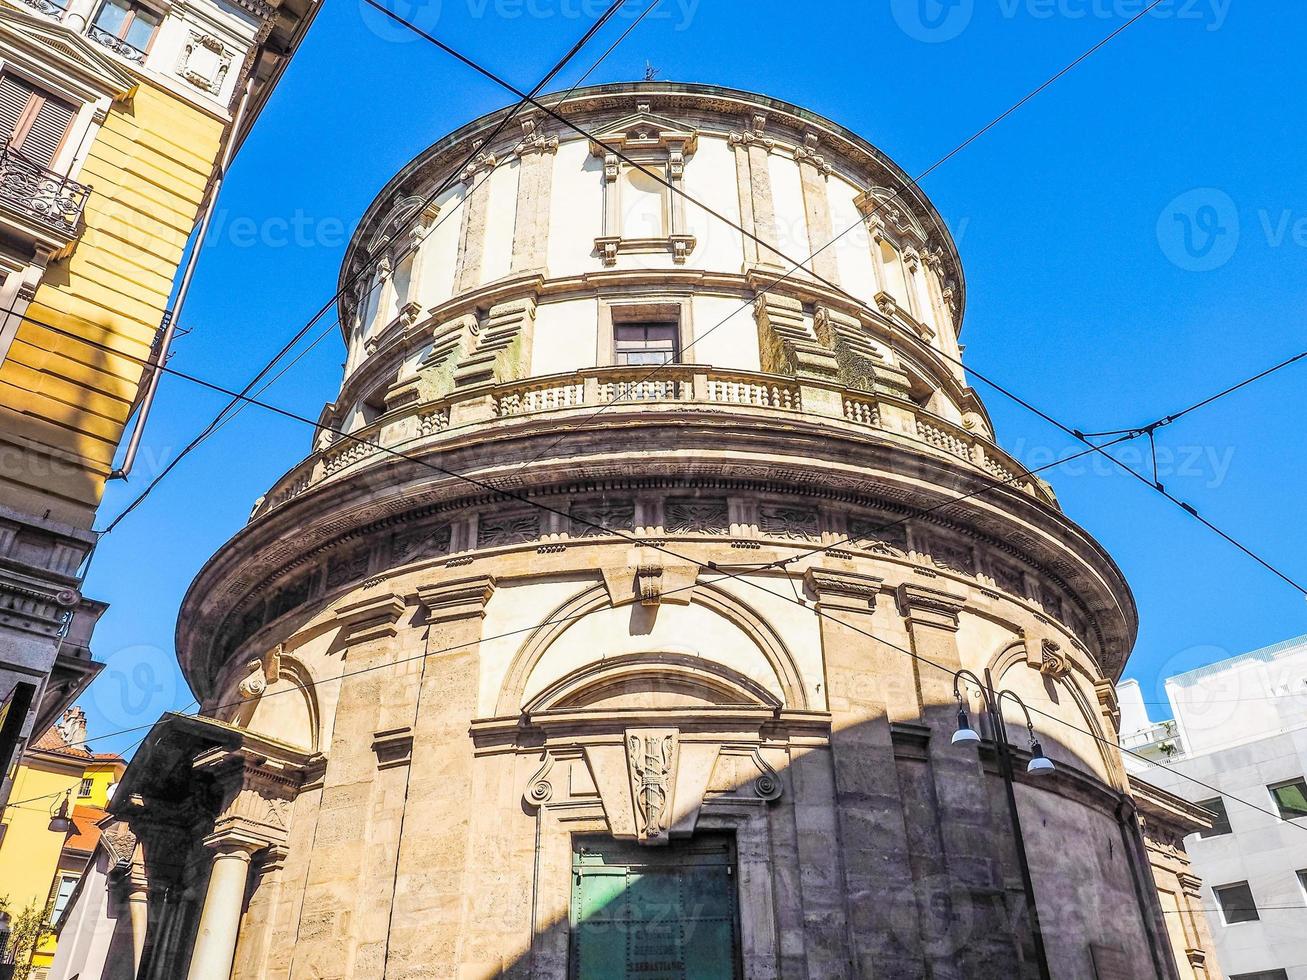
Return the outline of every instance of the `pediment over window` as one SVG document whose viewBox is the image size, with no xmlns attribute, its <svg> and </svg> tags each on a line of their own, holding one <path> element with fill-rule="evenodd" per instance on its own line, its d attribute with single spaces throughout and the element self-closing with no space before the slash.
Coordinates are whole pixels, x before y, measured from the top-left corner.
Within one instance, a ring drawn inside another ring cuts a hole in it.
<svg viewBox="0 0 1307 980">
<path fill-rule="evenodd" d="M 417 194 L 396 200 L 379 224 L 367 247 L 368 255 L 374 257 L 387 248 L 407 236 L 420 240 L 430 228 L 439 213 L 440 207 Z"/>
<path fill-rule="evenodd" d="M 903 205 L 895 191 L 882 187 L 872 187 L 856 197 L 854 203 L 862 215 L 869 220 L 873 228 L 880 227 L 886 229 L 904 244 L 924 247 L 928 239 L 924 228 L 908 208 Z"/>
<path fill-rule="evenodd" d="M 138 81 L 84 37 L 65 26 L 0 3 L 0 55 L 5 61 L 34 71 L 34 79 L 58 83 L 56 87 L 69 90 L 83 101 L 92 101 L 105 96 L 117 101 L 127 98 Z M 45 79 L 52 71 L 55 78 Z"/>
<path fill-rule="evenodd" d="M 631 151 L 648 150 L 675 150 L 685 154 L 693 154 L 697 143 L 697 131 L 670 118 L 652 112 L 647 105 L 641 104 L 637 111 L 612 123 L 594 137 L 590 144 L 592 154 L 603 157 L 608 151 L 604 146 L 616 148 L 629 155 Z"/>
</svg>

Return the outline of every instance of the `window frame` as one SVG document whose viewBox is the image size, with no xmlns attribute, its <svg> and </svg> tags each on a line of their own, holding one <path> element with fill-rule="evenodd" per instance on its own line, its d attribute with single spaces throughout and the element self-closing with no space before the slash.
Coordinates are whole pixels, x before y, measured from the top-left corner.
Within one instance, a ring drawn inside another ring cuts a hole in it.
<svg viewBox="0 0 1307 980">
<path fill-rule="evenodd" d="M 87 776 L 80 781 L 77 797 L 82 799 L 92 797 L 94 788 L 94 778 Z"/>
<path fill-rule="evenodd" d="M 1268 792 L 1274 805 L 1282 820 L 1293 820 L 1307 818 L 1307 779 L 1302 776 L 1292 778 L 1271 783 L 1266 786 Z M 1305 802 L 1302 810 L 1288 813 L 1277 794 L 1278 790 L 1286 789 L 1296 785 L 1301 786 L 1302 790 L 1301 794 Z"/>
<path fill-rule="evenodd" d="M 676 320 L 661 319 L 643 320 L 617 320 L 613 324 L 614 363 L 619 366 L 660 366 L 680 363 L 679 324 Z M 655 361 L 639 360 L 623 360 L 624 356 L 638 355 L 643 353 L 670 354 Z M 623 339 L 620 334 L 640 327 L 643 334 L 642 339 L 637 340 L 629 338 Z M 650 330 L 666 331 L 666 340 L 650 340 Z"/>
<path fill-rule="evenodd" d="M 89 24 L 96 29 L 114 37 L 119 41 L 142 53 L 147 58 L 165 20 L 165 13 L 146 3 L 142 3 L 137 0 L 126 0 L 127 12 L 118 32 L 113 32 L 99 25 L 99 16 L 109 5 L 113 4 L 113 0 L 101 0 Z M 127 34 L 135 20 L 137 13 L 142 10 L 147 11 L 158 19 L 144 48 L 139 47 L 127 40 Z"/>
<path fill-rule="evenodd" d="M 1247 880 L 1243 880 L 1212 887 L 1212 891 L 1218 907 L 1222 925 L 1229 926 L 1250 922 L 1260 921 L 1260 914 L 1250 884 Z M 1240 888 L 1247 890 L 1249 904 L 1243 912 L 1251 912 L 1250 916 L 1243 918 L 1231 919 L 1222 894 Z"/>
<path fill-rule="evenodd" d="M 684 361 L 684 352 L 693 342 L 692 304 L 688 296 L 668 298 L 664 293 L 656 297 L 624 297 L 619 300 L 600 297 L 597 328 L 596 365 L 602 367 L 617 366 L 616 327 L 621 324 L 666 322 L 676 324 L 674 345 L 675 358 L 672 364 L 678 366 L 695 361 Z"/>
<path fill-rule="evenodd" d="M 21 113 L 5 146 L 44 169 L 53 171 L 81 114 L 82 105 L 30 80 L 21 73 L 13 71 L 11 65 L 5 64 L 0 70 L 0 76 L 7 76 L 30 91 L 27 103 Z M 41 108 L 48 102 L 60 104 L 71 110 L 68 120 L 48 160 L 44 163 L 31 157 L 24 144 L 39 116 Z"/>
<path fill-rule="evenodd" d="M 1210 813 L 1215 817 L 1219 816 L 1220 820 L 1213 819 L 1213 827 L 1209 830 L 1200 831 L 1199 835 L 1200 839 L 1210 839 L 1229 835 L 1233 833 L 1228 811 L 1223 796 L 1218 796 L 1197 803 L 1196 805 Z M 1213 803 L 1219 806 L 1219 812 L 1211 807 Z"/>
</svg>

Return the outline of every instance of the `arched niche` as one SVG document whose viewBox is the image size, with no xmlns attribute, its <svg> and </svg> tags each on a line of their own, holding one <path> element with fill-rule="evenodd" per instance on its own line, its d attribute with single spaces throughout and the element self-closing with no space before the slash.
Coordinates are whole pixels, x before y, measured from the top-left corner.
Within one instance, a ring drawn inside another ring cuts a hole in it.
<svg viewBox="0 0 1307 980">
<path fill-rule="evenodd" d="M 1109 751 L 1111 741 L 1107 738 L 1092 700 L 1077 681 L 1077 665 L 1066 659 L 1057 669 L 1041 670 L 1029 663 L 1027 643 L 1039 641 L 1017 640 L 1004 645 L 989 662 L 996 689 L 1013 691 L 1031 708 L 1035 732 L 1047 754 L 1056 763 L 1061 761 L 1090 772 L 1111 786 L 1119 783 L 1118 771 Z M 1013 702 L 1004 698 L 1004 718 L 1007 724 L 1009 740 L 1024 749 L 1028 740 L 1024 716 Z"/>
<path fill-rule="evenodd" d="M 756 681 L 714 660 L 666 652 L 648 652 L 612 657 L 586 664 L 550 685 L 524 705 L 524 711 L 530 714 L 546 711 L 763 707 L 775 711 L 782 706 L 778 698 Z"/>
<path fill-rule="evenodd" d="M 510 664 L 496 704 L 496 716 L 515 715 L 540 702 L 561 683 L 593 666 L 618 663 L 646 665 L 640 682 L 648 686 L 648 666 L 659 662 L 677 670 L 697 668 L 702 678 L 737 678 L 721 692 L 755 692 L 748 700 L 801 710 L 809 707 L 809 697 L 794 658 L 775 630 L 749 606 L 727 593 L 710 586 L 699 586 L 688 604 L 665 603 L 655 608 L 626 604 L 614 606 L 604 585 L 596 585 L 580 592 L 549 613 L 544 624 L 527 637 Z"/>
<path fill-rule="evenodd" d="M 312 679 L 306 667 L 297 659 L 281 654 L 274 670 L 269 663 L 271 656 L 252 661 L 228 688 L 219 717 L 235 726 L 311 752 L 319 751 L 320 714 Z"/>
</svg>

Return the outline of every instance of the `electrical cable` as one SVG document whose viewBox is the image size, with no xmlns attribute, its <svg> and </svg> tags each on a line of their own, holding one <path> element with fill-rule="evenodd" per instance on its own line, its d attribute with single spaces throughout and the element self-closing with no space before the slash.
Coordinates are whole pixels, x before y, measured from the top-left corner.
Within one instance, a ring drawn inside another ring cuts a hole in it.
<svg viewBox="0 0 1307 980">
<path fill-rule="evenodd" d="M 615 0 L 564 56 L 500 122 L 486 139 L 493 140 L 525 106 L 527 100 L 540 92 L 593 37 L 624 4 L 627 0 Z M 145 487 L 104 529 L 101 534 L 108 534 L 146 499 L 153 490 L 185 457 L 202 443 L 217 428 L 222 418 L 237 402 L 233 400 Z M 262 378 L 337 302 L 358 277 L 363 275 L 382 258 L 380 254 L 367 262 L 354 280 L 344 283 L 293 336 L 242 390 L 240 394 L 248 394 Z M 459 166 L 455 167 L 408 219 L 410 223 L 416 220 L 437 197 L 447 189 L 466 166 L 474 159 L 480 147 L 474 146 Z"/>
</svg>

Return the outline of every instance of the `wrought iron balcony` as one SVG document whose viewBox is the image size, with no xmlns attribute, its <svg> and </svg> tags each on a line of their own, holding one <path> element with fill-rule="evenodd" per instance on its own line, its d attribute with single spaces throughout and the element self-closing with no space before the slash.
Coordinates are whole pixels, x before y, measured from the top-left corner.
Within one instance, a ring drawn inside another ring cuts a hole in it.
<svg viewBox="0 0 1307 980">
<path fill-rule="evenodd" d="M 58 174 L 29 159 L 11 147 L 0 148 L 0 203 L 18 211 L 25 217 L 33 220 L 67 238 L 73 237 L 90 192 L 90 188 Z"/>
<path fill-rule="evenodd" d="M 24 4 L 41 14 L 57 21 L 62 19 L 66 11 L 66 2 L 59 2 L 59 0 L 21 0 Z"/>
<path fill-rule="evenodd" d="M 137 64 L 143 64 L 146 59 L 146 52 L 123 40 L 115 35 L 92 24 L 87 29 L 87 36 L 93 41 L 113 51 L 127 60 Z"/>
</svg>

